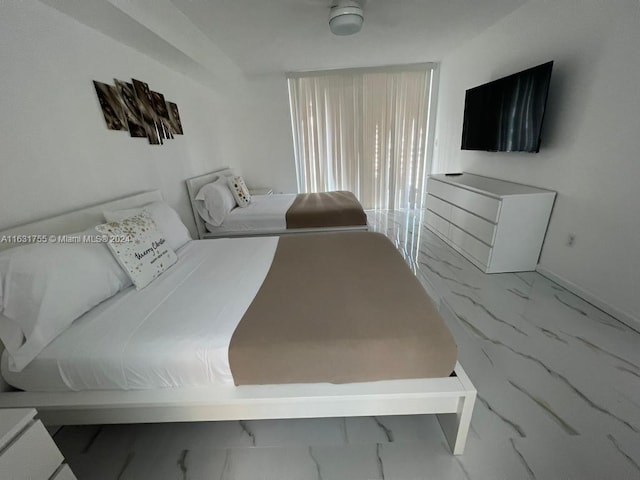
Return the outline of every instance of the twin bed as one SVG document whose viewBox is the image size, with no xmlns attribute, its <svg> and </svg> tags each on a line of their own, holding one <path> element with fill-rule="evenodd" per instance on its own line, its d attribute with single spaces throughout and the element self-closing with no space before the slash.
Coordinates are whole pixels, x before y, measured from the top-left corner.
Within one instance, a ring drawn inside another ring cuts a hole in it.
<svg viewBox="0 0 640 480">
<path fill-rule="evenodd" d="M 177 250 L 178 262 L 143 290 L 125 289 L 81 316 L 38 355 L 21 373 L 9 371 L 4 353 L 2 371 L 4 378 L 20 391 L 5 384 L 0 397 L 0 407 L 36 407 L 44 421 L 53 424 L 160 422 L 412 414 L 436 413 L 454 454 L 462 454 L 477 392 L 456 360 L 456 344 L 430 300 L 393 245 L 382 235 L 365 232 L 332 234 L 190 241 Z M 140 207 L 162 199 L 159 191 L 143 193 L 2 232 L 7 238 L 17 235 L 70 233 L 102 223 L 102 211 Z"/>
<path fill-rule="evenodd" d="M 233 208 L 220 225 L 213 225 L 205 220 L 198 212 L 202 207 L 198 195 L 202 187 L 219 179 L 232 176 L 233 172 L 228 167 L 213 172 L 188 179 L 186 183 L 196 225 L 200 239 L 209 238 L 242 236 L 279 235 L 309 233 L 322 233 L 342 231 L 366 231 L 368 228 L 366 215 L 361 205 L 352 193 L 344 191 L 304 194 L 288 194 L 254 195 L 250 204 L 244 208 Z"/>
</svg>

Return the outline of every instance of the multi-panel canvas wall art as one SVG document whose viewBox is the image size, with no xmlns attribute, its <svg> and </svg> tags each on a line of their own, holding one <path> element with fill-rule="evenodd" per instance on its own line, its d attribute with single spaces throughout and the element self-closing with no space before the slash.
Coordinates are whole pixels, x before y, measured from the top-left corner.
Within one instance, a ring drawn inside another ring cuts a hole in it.
<svg viewBox="0 0 640 480">
<path fill-rule="evenodd" d="M 163 94 L 151 91 L 147 83 L 134 79 L 131 83 L 115 79 L 115 87 L 101 82 L 93 81 L 96 91 L 108 129 L 115 130 L 128 130 L 131 137 L 147 137 L 150 144 L 157 145 L 162 144 L 164 139 L 173 139 L 175 135 L 182 135 L 183 131 L 176 103 L 166 101 Z"/>
</svg>

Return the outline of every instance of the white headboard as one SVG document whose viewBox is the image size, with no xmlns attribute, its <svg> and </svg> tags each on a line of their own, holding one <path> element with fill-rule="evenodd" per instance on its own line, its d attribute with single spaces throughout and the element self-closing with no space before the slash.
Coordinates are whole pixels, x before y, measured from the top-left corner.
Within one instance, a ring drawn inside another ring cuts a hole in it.
<svg viewBox="0 0 640 480">
<path fill-rule="evenodd" d="M 5 239 L 18 235 L 58 235 L 78 232 L 104 222 L 103 211 L 123 209 L 140 207 L 149 203 L 163 199 L 159 190 L 144 192 L 84 208 L 60 215 L 22 225 L 0 232 L 0 240 Z M 15 243 L 5 241 L 0 241 L 0 250 L 22 245 L 19 241 Z"/>
<path fill-rule="evenodd" d="M 198 233 L 200 239 L 203 239 L 205 234 L 207 233 L 206 225 L 198 213 L 195 204 L 195 198 L 199 191 L 203 186 L 216 180 L 222 176 L 231 176 L 234 174 L 232 170 L 227 167 L 225 167 L 209 173 L 190 178 L 186 180 L 186 183 L 193 214 Z"/>
</svg>

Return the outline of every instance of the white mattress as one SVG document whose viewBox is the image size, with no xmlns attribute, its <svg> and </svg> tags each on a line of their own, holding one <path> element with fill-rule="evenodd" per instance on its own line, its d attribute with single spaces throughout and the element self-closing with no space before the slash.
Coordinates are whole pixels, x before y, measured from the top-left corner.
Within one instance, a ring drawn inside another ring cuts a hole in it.
<svg viewBox="0 0 640 480">
<path fill-rule="evenodd" d="M 227 216 L 221 225 L 216 227 L 207 223 L 207 230 L 213 233 L 244 232 L 278 233 L 286 230 L 286 213 L 296 197 L 296 194 L 275 194 L 273 195 L 254 195 L 250 204 L 246 207 L 242 208 L 238 207 L 233 209 Z"/>
<path fill-rule="evenodd" d="M 178 251 L 179 261 L 145 289 L 137 291 L 132 287 L 104 302 L 75 321 L 72 326 L 50 344 L 20 373 L 9 372 L 6 367 L 6 352 L 2 359 L 2 376 L 12 385 L 23 390 L 44 391 L 114 389 L 145 389 L 184 386 L 201 386 L 219 383 L 233 383 L 228 358 L 228 349 L 233 332 L 261 286 L 271 265 L 278 242 L 278 237 L 250 238 L 191 241 Z"/>
</svg>

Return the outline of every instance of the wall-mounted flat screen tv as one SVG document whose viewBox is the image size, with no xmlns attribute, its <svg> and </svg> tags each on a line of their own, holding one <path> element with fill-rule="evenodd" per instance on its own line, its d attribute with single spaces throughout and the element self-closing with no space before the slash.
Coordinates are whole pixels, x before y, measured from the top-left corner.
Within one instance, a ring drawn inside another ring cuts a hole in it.
<svg viewBox="0 0 640 480">
<path fill-rule="evenodd" d="M 501 152 L 539 152 L 542 126 L 546 106 L 553 61 L 523 71 L 468 90 L 466 90 L 462 140 L 462 149 Z"/>
</svg>

